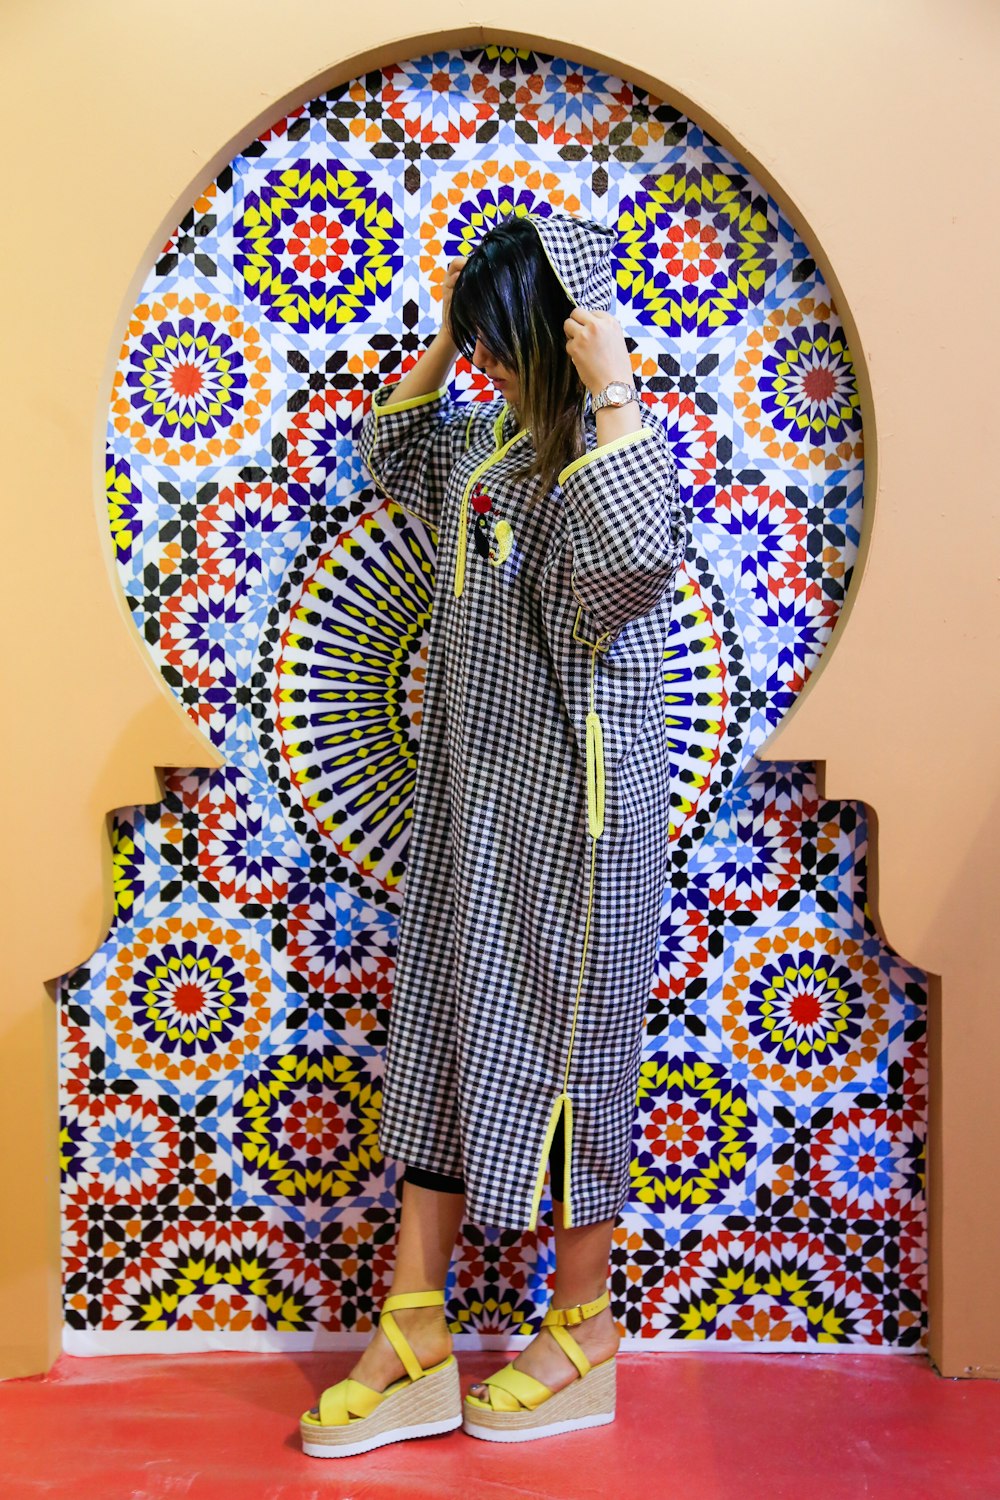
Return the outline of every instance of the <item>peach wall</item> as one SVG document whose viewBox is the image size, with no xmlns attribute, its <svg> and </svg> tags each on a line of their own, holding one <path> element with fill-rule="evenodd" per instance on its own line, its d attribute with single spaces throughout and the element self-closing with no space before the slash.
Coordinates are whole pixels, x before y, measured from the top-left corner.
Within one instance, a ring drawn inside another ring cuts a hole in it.
<svg viewBox="0 0 1000 1500">
<path fill-rule="evenodd" d="M 791 0 L 725 1 L 672 9 L 642 0 L 614 14 L 595 0 L 549 0 L 540 34 L 537 5 L 426 0 L 417 37 L 398 4 L 364 8 L 298 0 L 293 10 L 257 0 L 219 0 L 198 9 L 124 0 L 43 8 L 9 0 L 4 12 L 7 209 L 14 230 L 5 238 L 3 408 L 8 417 L 5 674 L 9 770 L 4 785 L 7 844 L 3 1088 L 5 1234 L 0 1246 L 1 1376 L 44 1371 L 58 1352 L 60 1332 L 55 1020 L 48 980 L 85 960 L 103 941 L 111 922 L 109 810 L 160 798 L 156 766 L 221 764 L 149 663 L 113 571 L 100 471 L 111 376 L 125 322 L 155 253 L 200 186 L 286 106 L 372 66 L 439 47 L 502 39 L 615 69 L 699 119 L 755 171 L 815 251 L 844 321 L 862 387 L 866 444 L 866 529 L 849 599 L 820 668 L 760 757 L 818 760 L 825 796 L 863 799 L 870 807 L 872 901 L 884 938 L 907 959 L 931 970 L 931 1356 L 944 1375 L 1000 1375 L 1000 1290 L 990 1273 L 1000 1235 L 1000 1195 L 988 1189 L 1000 1143 L 1000 1101 L 990 1070 L 1000 1051 L 1000 1007 L 991 1002 L 1000 820 L 995 687 L 997 515 L 990 482 L 993 382 L 988 330 L 998 206 L 982 185 L 991 180 L 997 14 L 971 1 L 935 10 L 899 0 L 846 0 L 827 8 Z"/>
</svg>

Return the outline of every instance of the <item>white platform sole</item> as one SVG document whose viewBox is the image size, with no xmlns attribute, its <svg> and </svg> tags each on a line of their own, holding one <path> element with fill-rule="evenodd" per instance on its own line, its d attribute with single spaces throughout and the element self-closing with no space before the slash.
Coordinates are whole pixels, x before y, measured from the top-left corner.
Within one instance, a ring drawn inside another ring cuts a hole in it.
<svg viewBox="0 0 1000 1500">
<path fill-rule="evenodd" d="M 539 1407 L 508 1412 L 471 1404 L 467 1398 L 463 1402 L 463 1428 L 469 1435 L 493 1442 L 521 1442 L 606 1424 L 614 1421 L 616 1404 L 616 1358 L 612 1356 L 589 1369 L 586 1375 L 568 1384 L 545 1399 Z"/>
<path fill-rule="evenodd" d="M 520 1430 L 489 1428 L 478 1426 L 466 1419 L 463 1423 L 464 1431 L 472 1436 L 494 1442 L 523 1442 L 571 1431 L 608 1424 L 614 1420 L 615 1412 L 609 1412 L 558 1421 L 542 1426 L 537 1426 Z"/>
<path fill-rule="evenodd" d="M 317 1443 L 302 1439 L 302 1450 L 306 1455 L 321 1458 L 333 1458 L 359 1454 L 396 1441 L 439 1434 L 455 1429 L 461 1425 L 462 1419 L 459 1415 L 448 1418 L 403 1428 L 389 1429 L 381 1433 L 352 1443 L 346 1442 L 334 1445 Z"/>
</svg>

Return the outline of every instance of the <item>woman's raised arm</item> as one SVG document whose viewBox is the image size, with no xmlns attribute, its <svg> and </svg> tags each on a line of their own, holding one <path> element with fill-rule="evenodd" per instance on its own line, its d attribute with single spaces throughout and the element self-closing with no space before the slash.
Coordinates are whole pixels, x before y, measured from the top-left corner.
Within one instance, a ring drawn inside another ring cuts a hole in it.
<svg viewBox="0 0 1000 1500">
<path fill-rule="evenodd" d="M 448 378 L 459 353 L 448 322 L 452 288 L 463 263 L 460 256 L 450 261 L 445 280 L 441 328 L 405 376 L 376 390 L 359 434 L 360 454 L 377 488 L 434 529 L 438 529 L 447 478 L 459 455 L 464 428 L 469 416 L 468 406 L 453 402 L 447 391 Z"/>
<path fill-rule="evenodd" d="M 446 328 L 442 327 L 431 342 L 422 352 L 415 363 L 405 375 L 392 385 L 392 402 L 397 403 L 426 395 L 445 386 L 458 355 L 458 350 Z"/>
<path fill-rule="evenodd" d="M 451 335 L 449 319 L 452 292 L 464 262 L 462 257 L 453 257 L 446 268 L 442 302 L 441 328 L 432 341 L 422 352 L 413 366 L 393 387 L 393 402 L 402 402 L 434 392 L 444 386 L 458 355 L 458 349 Z"/>
</svg>

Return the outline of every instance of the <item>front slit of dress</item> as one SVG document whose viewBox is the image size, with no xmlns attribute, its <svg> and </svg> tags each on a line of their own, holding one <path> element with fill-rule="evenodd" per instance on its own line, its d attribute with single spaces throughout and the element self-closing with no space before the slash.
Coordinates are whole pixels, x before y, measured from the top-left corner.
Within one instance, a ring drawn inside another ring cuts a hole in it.
<svg viewBox="0 0 1000 1500">
<path fill-rule="evenodd" d="M 543 1142 L 527 1228 L 532 1231 L 536 1227 L 546 1163 L 561 1108 L 565 1111 L 565 1141 L 562 1225 L 573 1228 L 571 1189 L 572 1142 L 572 1099 L 569 1090 L 569 1077 L 593 911 L 596 865 L 597 839 L 604 830 L 605 769 L 601 723 L 595 707 L 595 679 L 597 652 L 604 648 L 605 636 L 588 642 L 576 633 L 581 618 L 578 610 L 574 630 L 574 637 L 590 647 L 590 694 L 586 737 L 588 830 L 591 842 L 589 889 L 581 957 L 564 1072 L 563 1088 L 554 1101 Z"/>
</svg>

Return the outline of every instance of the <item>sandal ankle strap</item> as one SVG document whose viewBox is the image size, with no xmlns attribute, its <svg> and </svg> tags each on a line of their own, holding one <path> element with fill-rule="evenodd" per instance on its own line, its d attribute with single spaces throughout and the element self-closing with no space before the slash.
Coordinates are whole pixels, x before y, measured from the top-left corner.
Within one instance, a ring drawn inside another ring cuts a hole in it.
<svg viewBox="0 0 1000 1500">
<path fill-rule="evenodd" d="M 415 1382 L 426 1373 L 394 1317 L 393 1309 L 441 1305 L 445 1302 L 444 1290 L 430 1289 L 388 1295 L 382 1302 L 379 1325 L 393 1347 L 410 1379 Z"/>
<path fill-rule="evenodd" d="M 383 1301 L 381 1309 L 383 1313 L 398 1308 L 441 1305 L 445 1304 L 445 1295 L 444 1290 L 430 1289 L 388 1295 Z"/>
<path fill-rule="evenodd" d="M 606 1288 L 599 1296 L 591 1301 L 564 1308 L 549 1307 L 542 1320 L 542 1326 L 563 1326 L 577 1324 L 601 1311 L 610 1304 L 610 1290 Z"/>
</svg>

